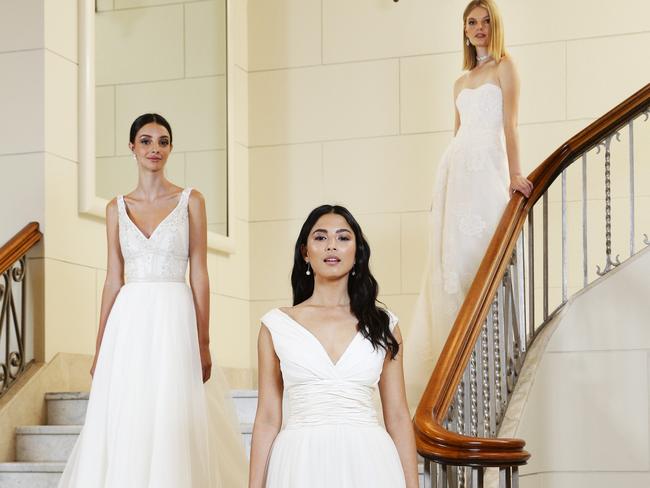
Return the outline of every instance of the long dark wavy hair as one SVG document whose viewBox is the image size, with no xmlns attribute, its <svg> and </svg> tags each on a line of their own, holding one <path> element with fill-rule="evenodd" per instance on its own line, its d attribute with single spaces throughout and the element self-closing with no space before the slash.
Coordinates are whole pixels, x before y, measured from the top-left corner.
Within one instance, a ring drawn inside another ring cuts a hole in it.
<svg viewBox="0 0 650 488">
<path fill-rule="evenodd" d="M 314 289 L 314 274 L 306 275 L 307 267 L 303 254 L 310 232 L 321 216 L 328 214 L 336 214 L 341 216 L 345 219 L 355 235 L 356 247 L 354 275 L 350 274 L 348 281 L 348 290 L 351 310 L 358 320 L 359 330 L 364 337 L 370 341 L 375 349 L 384 348 L 393 360 L 399 352 L 399 344 L 389 328 L 390 316 L 384 308 L 378 306 L 378 285 L 369 268 L 370 248 L 358 222 L 345 207 L 337 205 L 323 205 L 312 210 L 303 225 L 298 236 L 295 246 L 293 267 L 291 277 L 293 293 L 293 306 L 298 305 L 312 296 Z"/>
</svg>

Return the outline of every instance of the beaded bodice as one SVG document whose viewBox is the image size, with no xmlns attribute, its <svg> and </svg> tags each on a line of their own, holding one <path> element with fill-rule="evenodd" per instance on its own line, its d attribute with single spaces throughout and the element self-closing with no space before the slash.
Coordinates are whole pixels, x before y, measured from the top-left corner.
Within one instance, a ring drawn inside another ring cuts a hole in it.
<svg viewBox="0 0 650 488">
<path fill-rule="evenodd" d="M 181 194 L 178 204 L 160 223 L 148 238 L 141 231 L 130 218 L 122 195 L 117 196 L 120 246 L 124 261 L 126 280 L 130 282 L 136 282 L 185 281 L 189 255 L 189 223 L 188 204 L 191 188 L 185 188 Z"/>
</svg>

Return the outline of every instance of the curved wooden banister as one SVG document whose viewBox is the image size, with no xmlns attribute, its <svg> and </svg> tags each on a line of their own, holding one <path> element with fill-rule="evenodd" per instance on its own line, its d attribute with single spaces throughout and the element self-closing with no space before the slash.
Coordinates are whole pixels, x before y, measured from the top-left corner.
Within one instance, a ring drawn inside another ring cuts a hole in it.
<svg viewBox="0 0 650 488">
<path fill-rule="evenodd" d="M 36 221 L 28 224 L 5 244 L 0 249 L 0 275 L 6 271 L 11 266 L 33 246 L 42 239 L 42 234 L 39 229 L 39 225 Z"/>
<path fill-rule="evenodd" d="M 448 431 L 442 426 L 480 333 L 482 325 L 506 270 L 529 211 L 544 194 L 559 174 L 579 156 L 602 141 L 606 136 L 619 128 L 632 118 L 644 112 L 650 103 L 650 83 L 563 144 L 530 174 L 529 178 L 535 187 L 528 200 L 518 193 L 512 197 L 505 210 L 443 348 L 415 414 L 414 421 L 418 451 L 425 457 L 454 465 L 477 466 L 515 466 L 525 464 L 530 455 L 524 450 L 525 441 L 517 439 L 471 437 Z"/>
</svg>

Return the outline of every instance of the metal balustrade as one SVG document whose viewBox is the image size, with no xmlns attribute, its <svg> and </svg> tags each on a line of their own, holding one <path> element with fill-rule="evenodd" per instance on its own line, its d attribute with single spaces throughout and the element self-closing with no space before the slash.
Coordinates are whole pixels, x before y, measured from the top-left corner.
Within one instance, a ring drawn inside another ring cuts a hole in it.
<svg viewBox="0 0 650 488">
<path fill-rule="evenodd" d="M 29 338 L 34 336 L 27 328 L 27 260 L 26 255 L 30 248 L 38 242 L 42 236 L 38 229 L 38 224 L 32 223 L 27 226 L 6 244 L 0 248 L 0 399 L 26 370 L 33 359 L 33 352 Z"/>
</svg>

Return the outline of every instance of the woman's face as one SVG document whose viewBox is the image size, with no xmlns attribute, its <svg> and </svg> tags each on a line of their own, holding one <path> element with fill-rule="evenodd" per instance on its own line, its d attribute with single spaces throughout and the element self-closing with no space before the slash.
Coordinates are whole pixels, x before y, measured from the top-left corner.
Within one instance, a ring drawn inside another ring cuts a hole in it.
<svg viewBox="0 0 650 488">
<path fill-rule="evenodd" d="M 164 167 L 172 149 L 169 133 L 165 127 L 152 122 L 145 125 L 136 133 L 134 143 L 129 143 L 129 147 L 133 152 L 140 166 L 151 171 L 158 171 Z"/>
<path fill-rule="evenodd" d="M 335 280 L 343 277 L 351 271 L 355 263 L 356 243 L 354 232 L 343 216 L 332 213 L 321 216 L 311 230 L 307 240 L 305 251 L 305 260 L 311 265 L 315 277 Z"/>
<path fill-rule="evenodd" d="M 465 34 L 472 44 L 476 47 L 487 47 L 490 41 L 491 29 L 490 19 L 488 11 L 482 7 L 476 7 L 470 11 L 465 23 Z"/>
</svg>

